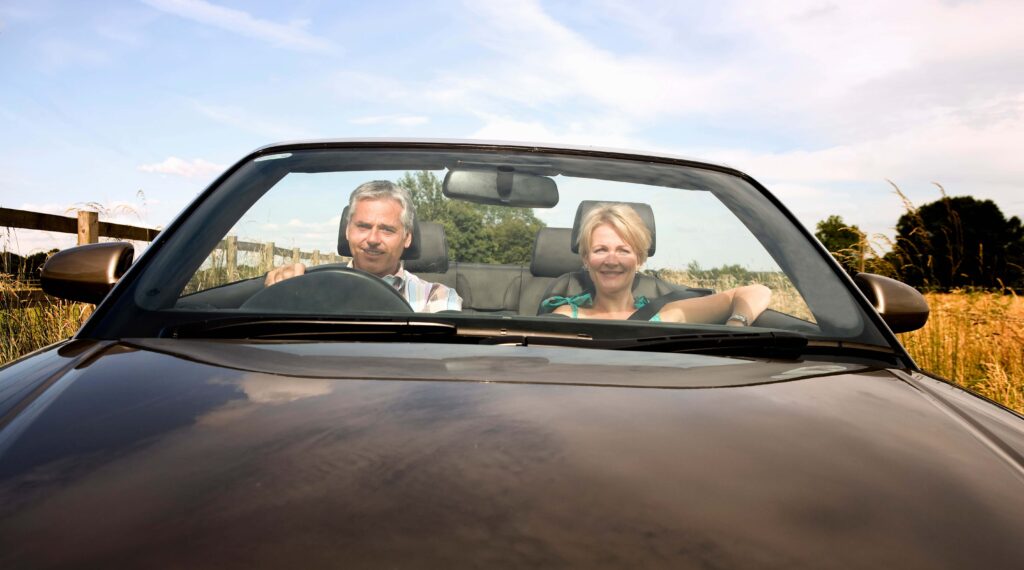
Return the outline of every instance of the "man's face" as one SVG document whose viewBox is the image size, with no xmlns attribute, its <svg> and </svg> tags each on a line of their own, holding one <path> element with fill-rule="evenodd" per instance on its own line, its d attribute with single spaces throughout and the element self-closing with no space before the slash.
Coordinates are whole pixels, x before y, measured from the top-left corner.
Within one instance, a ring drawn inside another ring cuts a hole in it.
<svg viewBox="0 0 1024 570">
<path fill-rule="evenodd" d="M 349 222 L 346 228 L 346 237 L 353 255 L 353 267 L 381 277 L 397 271 L 402 253 L 411 243 L 412 236 L 406 232 L 401 221 L 402 207 L 398 201 L 388 198 L 382 199 L 367 199 L 357 201 L 351 210 Z"/>
</svg>

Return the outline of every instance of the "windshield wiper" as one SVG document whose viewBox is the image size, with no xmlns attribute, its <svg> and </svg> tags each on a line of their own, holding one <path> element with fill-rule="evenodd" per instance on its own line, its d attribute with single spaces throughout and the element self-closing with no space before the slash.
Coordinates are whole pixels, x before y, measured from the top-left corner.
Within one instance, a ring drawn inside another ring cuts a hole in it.
<svg viewBox="0 0 1024 570">
<path fill-rule="evenodd" d="M 898 357 L 890 348 L 817 338 L 811 340 L 805 335 L 789 331 L 708 331 L 641 337 L 593 338 L 589 333 L 526 330 L 489 327 L 464 327 L 446 321 L 347 317 L 343 319 L 324 317 L 271 317 L 233 316 L 193 321 L 165 328 L 159 336 L 174 338 L 304 341 L 393 342 L 532 346 L 555 346 L 612 350 L 689 353 L 710 355 L 792 359 L 814 355 L 858 357 L 894 361 Z"/>
<path fill-rule="evenodd" d="M 808 345 L 808 338 L 798 333 L 782 331 L 759 332 L 737 331 L 694 332 L 675 335 L 617 338 L 593 338 L 589 335 L 544 332 L 540 331 L 458 327 L 449 322 L 400 319 L 358 318 L 333 319 L 325 318 L 232 316 L 195 321 L 166 328 L 160 336 L 174 338 L 346 341 L 367 342 L 440 342 L 456 344 L 500 344 L 526 346 L 558 346 L 618 350 L 672 352 L 693 352 L 722 355 L 798 357 Z"/>
<path fill-rule="evenodd" d="M 617 339 L 573 339 L 525 336 L 523 340 L 523 345 L 571 346 L 615 350 L 670 352 L 687 352 L 720 355 L 756 356 L 792 358 L 800 356 L 808 346 L 808 337 L 798 333 L 785 331 L 744 332 L 704 332 L 673 335 Z"/>
<path fill-rule="evenodd" d="M 160 336 L 174 338 L 289 340 L 398 341 L 408 340 L 420 342 L 437 340 L 447 342 L 457 335 L 457 328 L 450 323 L 434 321 L 384 320 L 377 318 L 360 319 L 356 318 L 334 319 L 323 318 L 251 317 L 225 317 L 186 323 L 165 329 Z"/>
<path fill-rule="evenodd" d="M 808 357 L 842 357 L 881 360 L 890 366 L 899 364 L 898 355 L 892 348 L 833 339 L 810 338 L 800 333 L 789 331 L 753 331 L 740 330 L 735 332 L 696 332 L 673 335 L 605 339 L 571 338 L 525 335 L 521 341 L 521 345 L 585 347 L 612 350 L 693 353 L 712 355 L 792 359 Z"/>
</svg>

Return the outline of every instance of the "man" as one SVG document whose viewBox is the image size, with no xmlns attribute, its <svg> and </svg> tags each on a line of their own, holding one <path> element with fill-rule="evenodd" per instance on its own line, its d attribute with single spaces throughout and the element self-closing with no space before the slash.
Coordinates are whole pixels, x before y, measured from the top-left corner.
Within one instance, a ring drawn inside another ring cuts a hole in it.
<svg viewBox="0 0 1024 570">
<path fill-rule="evenodd" d="M 345 236 L 352 253 L 351 267 L 376 275 L 394 287 L 416 312 L 436 312 L 444 310 L 461 310 L 462 300 L 454 290 L 444 285 L 423 280 L 403 268 L 401 260 L 402 252 L 411 245 L 414 213 L 410 197 L 407 190 L 388 181 L 372 181 L 360 185 L 350 196 L 348 218 L 345 222 Z M 265 286 L 271 286 L 283 280 L 305 274 L 304 264 L 290 264 L 271 270 L 265 280 Z"/>
</svg>

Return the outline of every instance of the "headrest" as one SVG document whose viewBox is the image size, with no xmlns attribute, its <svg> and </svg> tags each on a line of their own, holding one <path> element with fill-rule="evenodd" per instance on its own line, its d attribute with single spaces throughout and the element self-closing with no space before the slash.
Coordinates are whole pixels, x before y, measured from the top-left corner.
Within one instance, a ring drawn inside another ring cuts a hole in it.
<svg viewBox="0 0 1024 570">
<path fill-rule="evenodd" d="M 581 258 L 570 248 L 571 228 L 554 228 L 546 227 L 539 230 L 534 245 L 530 267 L 531 274 L 536 277 L 558 277 L 564 274 L 580 270 L 582 266 Z"/>
<path fill-rule="evenodd" d="M 572 230 L 570 245 L 573 252 L 578 254 L 579 250 L 579 234 L 582 221 L 587 212 L 598 206 L 608 204 L 621 204 L 629 206 L 636 212 L 649 229 L 651 234 L 651 243 L 648 252 L 648 257 L 654 256 L 656 246 L 656 234 L 654 217 L 652 209 L 648 204 L 627 202 L 589 201 L 582 201 L 577 210 Z"/>
<path fill-rule="evenodd" d="M 338 243 L 338 253 L 343 256 L 352 257 L 352 253 L 345 235 L 346 224 L 348 220 L 349 207 L 347 205 L 343 210 L 339 226 Z M 405 249 L 401 258 L 403 260 L 418 259 L 420 255 L 420 230 L 419 225 L 414 216 L 412 238 L 410 246 Z"/>
<path fill-rule="evenodd" d="M 446 237 L 443 225 L 438 222 L 419 222 L 420 238 L 420 254 L 418 259 L 411 259 L 404 262 L 404 268 L 414 273 L 444 273 L 448 271 L 449 264 Z"/>
</svg>

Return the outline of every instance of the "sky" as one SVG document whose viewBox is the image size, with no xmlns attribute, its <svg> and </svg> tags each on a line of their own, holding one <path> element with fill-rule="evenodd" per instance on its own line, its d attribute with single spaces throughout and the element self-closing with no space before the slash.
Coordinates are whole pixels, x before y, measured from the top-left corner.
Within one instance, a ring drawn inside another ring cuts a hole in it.
<svg viewBox="0 0 1024 570">
<path fill-rule="evenodd" d="M 258 146 L 293 139 L 371 137 L 463 138 L 580 144 L 677 154 L 738 167 L 769 187 L 809 229 L 832 213 L 872 234 L 891 235 L 904 206 L 893 185 L 919 206 L 947 193 L 993 200 L 1007 216 L 1024 216 L 1024 2 L 1018 1 L 680 1 L 340 2 L 301 0 L 281 2 L 183 0 L 97 1 L 0 0 L 0 207 L 64 214 L 88 204 L 101 210 L 101 220 L 162 228 L 224 169 Z M 24 253 L 71 245 L 75 236 L 0 230 L 0 247 Z"/>
</svg>

